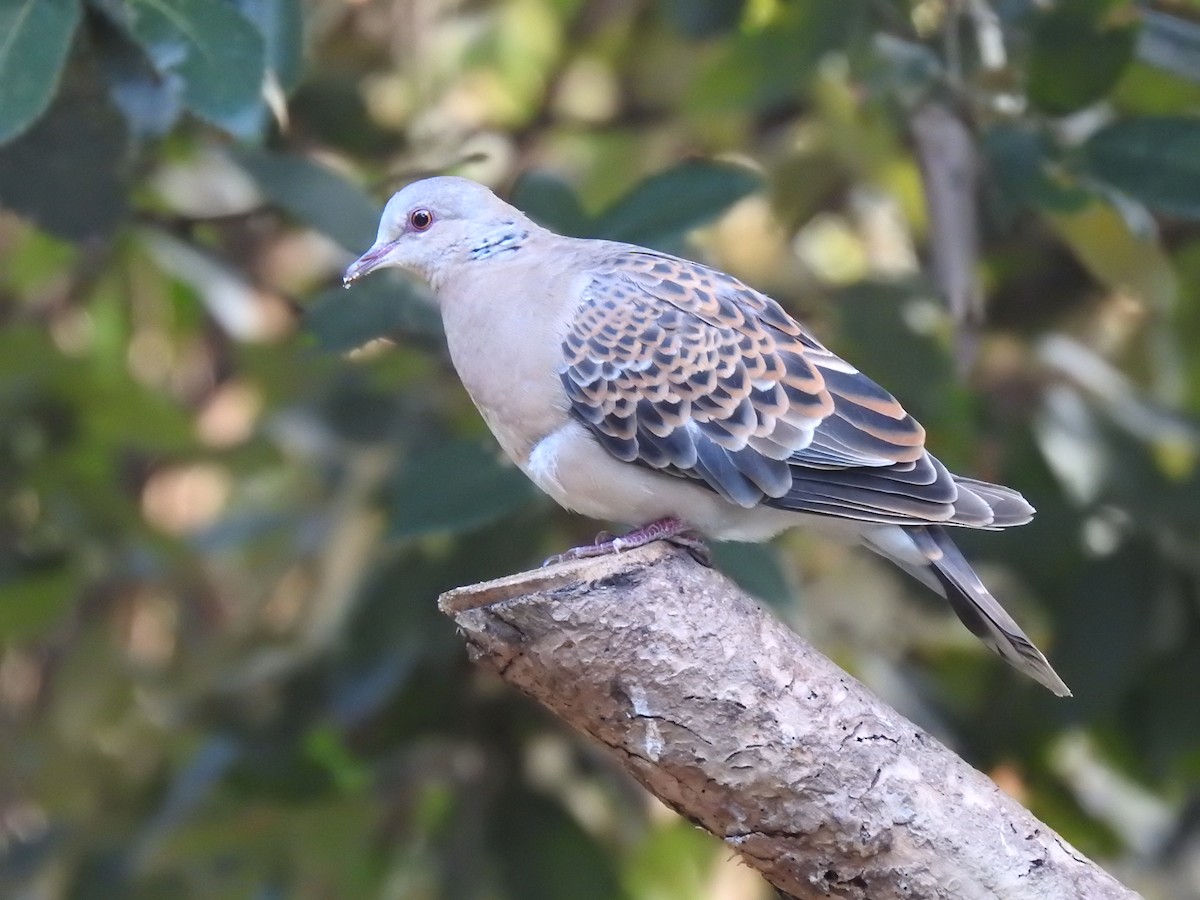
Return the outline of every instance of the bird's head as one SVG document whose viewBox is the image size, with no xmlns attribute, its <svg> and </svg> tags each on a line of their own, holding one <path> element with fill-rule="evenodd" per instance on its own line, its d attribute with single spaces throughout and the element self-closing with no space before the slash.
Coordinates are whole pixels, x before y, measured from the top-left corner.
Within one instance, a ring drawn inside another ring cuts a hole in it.
<svg viewBox="0 0 1200 900">
<path fill-rule="evenodd" d="M 374 244 L 347 268 L 342 282 L 347 287 L 376 269 L 390 267 L 407 270 L 428 281 L 436 281 L 440 270 L 465 258 L 487 258 L 489 248 L 501 246 L 506 234 L 521 236 L 531 225 L 521 213 L 497 197 L 486 187 L 468 179 L 440 175 L 412 183 L 393 195 L 385 206 Z"/>
</svg>

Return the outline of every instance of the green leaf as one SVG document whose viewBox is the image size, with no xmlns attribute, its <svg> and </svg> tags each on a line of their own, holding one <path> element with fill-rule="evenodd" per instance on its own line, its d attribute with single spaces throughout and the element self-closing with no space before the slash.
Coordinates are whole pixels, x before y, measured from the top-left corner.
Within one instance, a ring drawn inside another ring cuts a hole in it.
<svg viewBox="0 0 1200 900">
<path fill-rule="evenodd" d="M 27 128 L 46 110 L 55 92 L 80 16 L 79 0 L 4 0 L 0 5 L 0 144 L 11 140 Z"/>
<path fill-rule="evenodd" d="M 1074 713 L 1091 718 L 1111 712 L 1128 693 L 1135 681 L 1139 667 L 1145 665 L 1154 619 L 1153 613 L 1163 593 L 1161 562 L 1144 542 L 1132 542 L 1109 557 L 1095 562 L 1086 570 L 1072 596 L 1058 615 L 1061 625 L 1055 636 L 1052 654 L 1057 671 L 1075 691 Z"/>
<path fill-rule="evenodd" d="M 693 39 L 707 38 L 731 31 L 735 28 L 741 19 L 745 0 L 667 0 L 663 4 L 664 12 L 674 27 L 687 37 Z"/>
<path fill-rule="evenodd" d="M 983 147 L 995 180 L 994 202 L 1011 218 L 1021 207 L 1029 205 L 1056 211 L 1071 212 L 1081 209 L 1093 199 L 1092 193 L 1074 184 L 1054 179 L 1049 167 L 1053 160 L 1049 142 L 1043 133 L 1035 128 L 1003 123 L 992 127 L 984 134 Z"/>
<path fill-rule="evenodd" d="M 72 241 L 111 233 L 127 209 L 126 189 L 122 177 L 122 163 L 128 144 L 123 119 L 107 103 L 98 79 L 71 75 L 48 112 L 14 142 L 0 148 L 0 206 L 27 217 L 49 233 Z"/>
<path fill-rule="evenodd" d="M 931 48 L 915 40 L 908 40 L 886 32 L 873 35 L 870 53 L 864 61 L 863 70 L 864 83 L 870 86 L 870 96 L 886 98 L 898 98 L 905 107 L 914 107 L 929 95 L 946 76 L 941 59 Z"/>
<path fill-rule="evenodd" d="M 157 69 L 144 48 L 131 38 L 120 22 L 97 15 L 90 29 L 91 39 L 100 66 L 109 84 L 109 94 L 114 105 L 122 112 L 133 133 L 142 136 L 161 136 L 175 124 L 183 110 L 183 81 L 176 75 L 162 73 Z"/>
<path fill-rule="evenodd" d="M 1138 217 L 1103 198 L 1074 210 L 1046 210 L 1046 218 L 1059 233 L 1078 259 L 1098 280 L 1116 290 L 1131 290 L 1157 307 L 1160 303 L 1165 308 L 1175 304 L 1176 282 L 1170 261 L 1155 230 L 1134 228 Z M 1139 205 L 1127 202 L 1125 206 L 1140 210 L 1144 219 L 1150 218 Z"/>
<path fill-rule="evenodd" d="M 489 824 L 489 842 L 495 851 L 495 862 L 504 886 L 503 896 L 525 900 L 620 900 L 626 895 L 620 889 L 613 858 L 556 804 L 532 792 L 511 789 L 493 802 Z"/>
<path fill-rule="evenodd" d="M 711 549 L 715 566 L 753 595 L 776 606 L 784 606 L 790 604 L 793 598 L 793 592 L 781 567 L 776 548 L 769 544 L 737 543 L 720 542 L 712 544 Z"/>
<path fill-rule="evenodd" d="M 210 0 L 130 0 L 133 33 L 161 72 L 177 74 L 183 79 L 183 101 L 196 114 L 240 137 L 255 137 L 261 130 L 264 118 L 261 94 L 265 68 L 264 40 L 254 25 L 230 3 Z"/>
<path fill-rule="evenodd" d="M 560 234 L 582 237 L 592 236 L 593 226 L 571 187 L 556 177 L 547 173 L 534 171 L 522 175 L 509 198 L 510 202 L 540 224 Z"/>
<path fill-rule="evenodd" d="M 35 637 L 54 624 L 71 603 L 75 575 L 68 571 L 56 571 L 26 577 L 0 585 L 0 642 Z"/>
<path fill-rule="evenodd" d="M 1191 219 L 1200 219 L 1200 118 L 1163 116 L 1134 118 L 1118 121 L 1095 134 L 1083 147 L 1083 158 L 1087 171 L 1096 178 L 1140 200 L 1155 210 Z"/>
<path fill-rule="evenodd" d="M 905 312 L 920 297 L 929 296 L 919 284 L 865 281 L 840 289 L 831 304 L 838 314 L 840 340 L 833 348 L 852 363 L 861 361 L 869 376 L 888 389 L 938 439 L 939 457 L 952 467 L 954 437 L 963 445 L 971 441 L 971 421 L 967 396 L 956 378 L 947 348 L 928 333 L 914 333 Z"/>
<path fill-rule="evenodd" d="M 623 880 L 631 897 L 659 900 L 693 900 L 711 893 L 707 889 L 712 881 L 712 871 L 719 846 L 711 835 L 685 821 L 677 820 L 659 826 L 637 844 L 623 867 Z"/>
<path fill-rule="evenodd" d="M 783 103 L 801 94 L 821 61 L 828 55 L 848 48 L 864 35 L 871 16 L 871 3 L 867 0 L 842 0 L 824 3 L 816 2 L 781 4 L 778 12 L 767 25 L 738 36 L 727 44 L 715 63 L 706 69 L 689 89 L 687 105 L 695 112 L 743 110 L 748 107 L 763 108 Z"/>
<path fill-rule="evenodd" d="M 299 82 L 303 66 L 303 22 L 299 0 L 233 0 L 245 16 L 257 26 L 265 41 L 267 67 L 275 76 L 284 91 L 288 92 L 295 88 Z"/>
<path fill-rule="evenodd" d="M 1136 730 L 1138 743 L 1146 748 L 1145 752 L 1156 762 L 1174 761 L 1176 767 L 1190 769 L 1192 774 L 1200 765 L 1196 748 L 1200 746 L 1200 707 L 1191 703 L 1180 703 L 1174 691 L 1180 685 L 1196 684 L 1200 676 L 1200 653 L 1196 652 L 1195 625 L 1188 632 L 1186 642 L 1182 641 L 1162 658 L 1139 684 L 1140 690 L 1129 700 L 1129 707 L 1136 711 L 1132 731 Z M 1195 783 L 1194 774 L 1187 783 Z"/>
<path fill-rule="evenodd" d="M 465 441 L 441 446 L 406 460 L 400 469 L 392 491 L 390 535 L 396 537 L 446 532 L 462 533 L 492 522 L 528 503 L 533 495 L 529 481 L 517 468 L 502 463 L 495 448 Z"/>
<path fill-rule="evenodd" d="M 352 253 L 361 253 L 374 242 L 381 208 L 362 189 L 348 179 L 323 166 L 302 157 L 280 155 L 264 151 L 239 150 L 235 152 L 235 159 L 250 174 L 273 203 L 307 224 L 329 236 Z"/>
<path fill-rule="evenodd" d="M 595 226 L 596 236 L 652 246 L 670 244 L 692 229 L 711 221 L 733 204 L 763 186 L 760 176 L 748 169 L 730 164 L 698 161 L 686 163 L 645 180 L 601 216 Z"/>
<path fill-rule="evenodd" d="M 306 313 L 304 319 L 306 329 L 314 335 L 321 350 L 336 353 L 352 350 L 376 338 L 405 334 L 429 337 L 441 335 L 441 320 L 431 300 L 421 295 L 408 280 L 390 273 L 379 273 L 347 290 L 340 287 L 331 288 L 320 294 Z"/>
<path fill-rule="evenodd" d="M 1067 0 L 1056 5 L 1038 18 L 1034 27 L 1028 79 L 1028 97 L 1040 109 L 1053 115 L 1065 115 L 1098 101 L 1112 89 L 1133 57 L 1138 33 L 1137 20 L 1124 9 L 1110 13 L 1111 0 Z"/>
<path fill-rule="evenodd" d="M 139 450 L 180 453 L 186 452 L 194 446 L 194 428 L 188 413 L 164 394 L 150 390 L 129 379 L 94 379 L 76 388 L 74 394 L 88 413 L 83 423 L 85 435 L 93 447 L 135 448 Z M 64 395 L 69 386 L 63 385 Z"/>
</svg>

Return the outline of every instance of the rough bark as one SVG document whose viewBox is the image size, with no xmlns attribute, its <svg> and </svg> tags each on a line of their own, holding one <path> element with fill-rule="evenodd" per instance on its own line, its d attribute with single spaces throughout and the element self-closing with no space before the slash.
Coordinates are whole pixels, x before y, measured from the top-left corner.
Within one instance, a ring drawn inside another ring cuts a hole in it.
<svg viewBox="0 0 1200 900">
<path fill-rule="evenodd" d="M 694 562 L 687 554 L 661 543 L 615 556 L 564 564 L 446 593 L 439 605 L 461 628 L 473 658 L 604 746 L 630 774 L 663 801 L 734 848 L 782 892 L 797 898 L 942 898 L 946 900 L 1078 898 L 1089 900 L 1136 897 L 953 753 L 886 705 L 761 608 L 723 576 Z"/>
</svg>

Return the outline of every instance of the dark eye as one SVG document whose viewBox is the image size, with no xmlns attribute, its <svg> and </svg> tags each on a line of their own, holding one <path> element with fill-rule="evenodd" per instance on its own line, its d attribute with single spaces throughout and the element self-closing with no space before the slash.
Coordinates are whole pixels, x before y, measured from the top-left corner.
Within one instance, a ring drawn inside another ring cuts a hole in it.
<svg viewBox="0 0 1200 900">
<path fill-rule="evenodd" d="M 433 223 L 433 215 L 429 210 L 422 208 L 418 208 L 409 213 L 409 225 L 416 231 L 426 231 Z"/>
</svg>

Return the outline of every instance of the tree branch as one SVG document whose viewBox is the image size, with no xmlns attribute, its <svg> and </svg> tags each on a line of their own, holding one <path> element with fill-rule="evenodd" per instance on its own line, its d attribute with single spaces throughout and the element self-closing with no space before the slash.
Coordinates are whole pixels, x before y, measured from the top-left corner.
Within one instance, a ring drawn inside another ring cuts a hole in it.
<svg viewBox="0 0 1200 900">
<path fill-rule="evenodd" d="M 1088 860 L 981 774 L 886 705 L 766 612 L 722 575 L 699 565 L 682 551 L 661 543 L 619 555 L 570 563 L 448 592 L 439 605 L 461 628 L 473 658 L 610 750 L 620 765 L 666 804 L 726 842 L 780 890 L 797 898 L 892 898 L 1105 900 L 1137 897 Z"/>
</svg>

